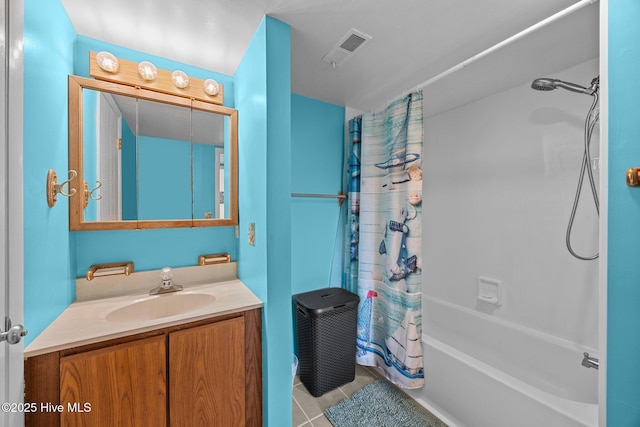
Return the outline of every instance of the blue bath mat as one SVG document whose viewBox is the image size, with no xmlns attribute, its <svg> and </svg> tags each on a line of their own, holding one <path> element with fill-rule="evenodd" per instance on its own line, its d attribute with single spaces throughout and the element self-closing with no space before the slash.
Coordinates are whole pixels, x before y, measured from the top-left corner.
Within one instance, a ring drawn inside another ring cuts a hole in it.
<svg viewBox="0 0 640 427">
<path fill-rule="evenodd" d="M 407 395 L 386 380 L 378 379 L 373 383 L 366 386 L 353 394 L 353 396 L 325 410 L 325 415 L 335 427 L 448 427 L 444 423 Z"/>
</svg>

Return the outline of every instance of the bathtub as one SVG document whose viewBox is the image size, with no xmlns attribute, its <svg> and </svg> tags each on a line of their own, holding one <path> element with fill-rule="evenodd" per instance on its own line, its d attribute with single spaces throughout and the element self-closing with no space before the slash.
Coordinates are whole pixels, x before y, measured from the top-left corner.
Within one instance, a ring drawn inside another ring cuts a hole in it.
<svg viewBox="0 0 640 427">
<path fill-rule="evenodd" d="M 597 351 L 530 329 L 432 297 L 424 297 L 423 339 L 425 373 L 425 388 L 407 391 L 414 399 L 440 417 L 452 427 L 598 427 L 598 371 L 580 366 L 584 351 L 598 358 Z"/>
</svg>

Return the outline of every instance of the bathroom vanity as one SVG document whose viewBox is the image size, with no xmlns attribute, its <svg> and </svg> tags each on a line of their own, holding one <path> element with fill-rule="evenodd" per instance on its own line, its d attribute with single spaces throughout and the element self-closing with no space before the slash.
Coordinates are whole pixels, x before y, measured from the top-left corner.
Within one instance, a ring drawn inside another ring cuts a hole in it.
<svg viewBox="0 0 640 427">
<path fill-rule="evenodd" d="M 120 425 L 137 426 L 262 426 L 262 408 L 261 302 L 238 280 L 185 287 L 184 291 L 163 295 L 135 294 L 74 303 L 25 349 L 25 400 L 30 410 L 25 417 L 27 426 L 90 426 L 94 427 Z M 194 305 L 195 300 L 205 301 Z"/>
</svg>

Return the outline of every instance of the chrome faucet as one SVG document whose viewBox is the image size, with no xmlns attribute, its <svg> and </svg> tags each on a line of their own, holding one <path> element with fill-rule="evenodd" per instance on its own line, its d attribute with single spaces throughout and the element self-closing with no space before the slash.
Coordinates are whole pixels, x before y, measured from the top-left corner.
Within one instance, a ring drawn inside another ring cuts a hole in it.
<svg viewBox="0 0 640 427">
<path fill-rule="evenodd" d="M 588 353 L 584 351 L 583 355 L 582 366 L 589 368 L 592 368 L 599 369 L 599 359 L 594 357 L 590 357 Z"/>
<path fill-rule="evenodd" d="M 160 285 L 150 290 L 149 294 L 154 295 L 172 292 L 175 292 L 183 290 L 183 286 L 172 283 L 172 272 L 170 267 L 164 267 L 160 273 L 160 277 L 162 281 Z"/>
</svg>

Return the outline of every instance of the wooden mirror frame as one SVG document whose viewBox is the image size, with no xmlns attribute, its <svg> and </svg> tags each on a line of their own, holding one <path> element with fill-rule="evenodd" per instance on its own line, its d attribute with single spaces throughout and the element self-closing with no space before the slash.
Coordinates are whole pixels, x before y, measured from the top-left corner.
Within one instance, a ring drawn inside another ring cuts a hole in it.
<svg viewBox="0 0 640 427">
<path fill-rule="evenodd" d="M 69 231 L 110 230 L 117 230 L 225 226 L 238 226 L 238 145 L 237 136 L 238 114 L 237 110 L 212 103 L 131 86 L 70 75 L 68 79 L 69 137 L 68 149 L 69 169 L 77 171 L 77 178 L 70 182 L 70 191 L 75 188 L 75 193 L 69 199 Z M 229 146 L 229 160 L 231 167 L 229 171 L 229 218 L 173 220 L 130 220 L 108 221 L 84 221 L 84 199 L 85 195 L 83 165 L 83 123 L 82 119 L 83 103 L 82 93 L 85 88 L 113 94 L 119 94 L 145 100 L 153 101 L 228 116 L 230 125 Z"/>
</svg>

